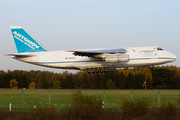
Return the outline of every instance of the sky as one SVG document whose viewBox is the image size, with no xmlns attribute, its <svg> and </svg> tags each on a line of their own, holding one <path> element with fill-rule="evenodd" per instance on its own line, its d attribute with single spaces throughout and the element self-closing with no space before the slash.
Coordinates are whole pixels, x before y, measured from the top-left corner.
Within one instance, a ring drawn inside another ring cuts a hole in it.
<svg viewBox="0 0 180 120">
<path fill-rule="evenodd" d="M 180 67 L 180 46 L 180 1 L 178 0 L 128 0 L 50 0 L 0 0 L 0 31 L 1 35 L 0 42 L 0 69 L 5 71 L 10 70 L 42 70 L 60 73 L 66 70 L 61 69 L 49 68 L 34 65 L 15 60 L 3 54 L 16 53 L 17 52 L 10 28 L 10 26 L 21 26 L 31 35 L 37 40 L 48 50 L 67 50 L 82 49 L 105 48 L 139 47 L 144 46 L 159 46 L 165 50 L 177 55 L 177 61 L 167 64 Z M 67 70 L 70 72 L 78 72 L 74 70 Z"/>
</svg>

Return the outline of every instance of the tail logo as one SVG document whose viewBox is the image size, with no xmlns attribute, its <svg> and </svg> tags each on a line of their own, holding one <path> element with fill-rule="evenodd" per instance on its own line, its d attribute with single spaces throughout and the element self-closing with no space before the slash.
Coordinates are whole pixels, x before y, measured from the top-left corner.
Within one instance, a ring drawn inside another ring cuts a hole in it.
<svg viewBox="0 0 180 120">
<path fill-rule="evenodd" d="M 30 40 L 22 35 L 18 33 L 16 32 L 18 31 L 14 31 L 13 33 L 15 38 L 17 39 L 28 46 L 33 49 L 36 49 L 40 47 L 35 43 Z"/>
</svg>

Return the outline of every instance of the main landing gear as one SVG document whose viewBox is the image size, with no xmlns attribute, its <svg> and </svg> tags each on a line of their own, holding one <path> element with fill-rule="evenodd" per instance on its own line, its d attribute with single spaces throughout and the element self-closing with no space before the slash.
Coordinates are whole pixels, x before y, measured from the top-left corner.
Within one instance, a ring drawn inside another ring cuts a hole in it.
<svg viewBox="0 0 180 120">
<path fill-rule="evenodd" d="M 151 70 L 154 71 L 155 70 L 155 66 L 153 65 L 152 64 Z"/>
<path fill-rule="evenodd" d="M 100 73 L 98 72 L 103 73 L 103 72 L 106 73 L 107 71 L 107 69 L 105 68 L 98 68 L 100 69 L 94 68 L 96 69 L 90 68 L 91 69 L 87 68 L 87 72 L 90 73 Z"/>
</svg>

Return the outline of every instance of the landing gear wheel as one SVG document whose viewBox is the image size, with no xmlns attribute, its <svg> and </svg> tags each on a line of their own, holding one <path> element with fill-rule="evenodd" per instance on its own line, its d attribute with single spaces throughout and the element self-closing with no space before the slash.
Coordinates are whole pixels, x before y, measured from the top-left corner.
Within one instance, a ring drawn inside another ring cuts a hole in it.
<svg viewBox="0 0 180 120">
<path fill-rule="evenodd" d="M 152 72 L 153 71 L 155 70 L 155 66 L 153 65 L 151 68 Z"/>
<path fill-rule="evenodd" d="M 103 73 L 103 69 L 100 69 L 100 72 Z"/>
<path fill-rule="evenodd" d="M 100 70 L 96 69 L 96 73 L 99 73 L 99 71 Z"/>
<path fill-rule="evenodd" d="M 104 73 L 108 72 L 107 71 L 107 69 L 104 69 Z"/>
<path fill-rule="evenodd" d="M 92 73 L 95 73 L 95 71 L 96 70 L 92 69 Z"/>
<path fill-rule="evenodd" d="M 90 75 L 91 72 L 90 69 L 87 69 L 87 71 Z"/>
</svg>

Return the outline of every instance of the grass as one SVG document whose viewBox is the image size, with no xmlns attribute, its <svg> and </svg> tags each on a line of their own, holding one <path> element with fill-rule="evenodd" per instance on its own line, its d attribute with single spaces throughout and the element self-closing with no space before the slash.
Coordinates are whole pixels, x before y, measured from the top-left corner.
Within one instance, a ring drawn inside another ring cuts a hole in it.
<svg viewBox="0 0 180 120">
<path fill-rule="evenodd" d="M 59 119 L 78 120 L 90 120 L 94 119 L 99 120 L 122 120 L 126 119 L 131 120 L 151 120 L 149 119 L 158 120 L 166 120 L 164 119 L 173 120 L 179 120 L 180 118 L 180 112 L 178 108 L 177 104 L 165 103 L 162 100 L 162 104 L 158 107 L 157 108 L 157 103 L 154 105 L 151 104 L 152 101 L 145 98 L 141 97 L 141 99 L 133 100 L 132 102 L 128 100 L 123 96 L 122 97 L 120 104 L 122 107 L 121 111 L 107 110 L 109 109 L 103 110 L 101 107 L 101 98 L 98 96 L 91 96 L 94 94 L 100 94 L 97 92 L 91 92 L 89 91 L 87 95 L 84 91 L 84 95 L 79 91 L 71 93 L 73 94 L 70 98 L 69 100 L 71 104 L 67 104 L 70 106 L 67 110 L 63 111 L 58 111 L 54 109 L 53 105 L 44 105 L 43 107 L 35 109 L 31 109 L 30 108 L 28 112 L 23 112 L 23 114 L 15 112 L 10 112 L 6 110 L 0 111 L 0 119 L 4 120 L 5 119 L 13 119 L 20 120 L 25 119 L 36 120 L 45 119 L 50 120 L 48 119 L 55 120 Z M 142 94 L 142 91 L 137 92 Z M 178 98 L 179 102 L 180 104 L 180 98 Z M 119 92 L 112 92 L 115 93 L 121 93 Z M 113 93 L 108 91 L 107 94 L 108 96 L 108 92 Z M 54 94 L 55 95 L 57 96 L 57 94 Z M 124 90 L 123 93 L 124 95 Z M 53 95 L 53 91 L 52 94 Z"/>
<path fill-rule="evenodd" d="M 152 100 L 153 101 L 152 105 L 158 102 L 158 91 L 156 90 L 117 90 L 112 89 L 110 90 L 105 90 L 105 108 L 110 109 L 117 109 L 120 107 L 118 106 L 121 101 L 122 95 L 124 95 L 127 100 L 131 100 L 131 91 L 133 91 L 132 94 L 132 100 L 139 99 L 147 98 Z M 34 104 L 34 100 L 36 103 L 36 107 L 42 107 L 45 105 L 49 105 L 49 89 L 45 90 L 40 89 L 42 90 L 23 90 L 23 108 L 26 109 L 33 108 Z M 0 89 L 0 109 L 8 109 L 9 107 L 9 103 L 13 104 L 12 105 L 12 110 L 15 109 L 22 109 L 22 90 L 1 89 Z M 50 103 L 54 105 L 55 109 L 67 109 L 68 106 L 66 106 L 69 101 L 69 97 L 71 96 L 74 89 L 72 90 L 62 89 L 64 90 L 56 90 L 52 89 L 50 93 Z M 179 98 L 180 92 L 180 91 L 176 90 L 160 90 L 160 102 L 164 99 L 166 102 L 170 102 L 174 104 L 175 104 L 177 99 Z M 95 89 L 83 89 L 81 91 L 83 95 L 88 96 L 98 95 L 99 96 L 104 100 L 104 90 Z"/>
</svg>

